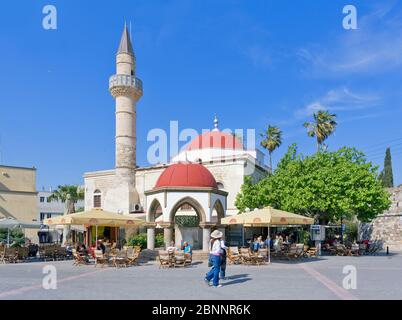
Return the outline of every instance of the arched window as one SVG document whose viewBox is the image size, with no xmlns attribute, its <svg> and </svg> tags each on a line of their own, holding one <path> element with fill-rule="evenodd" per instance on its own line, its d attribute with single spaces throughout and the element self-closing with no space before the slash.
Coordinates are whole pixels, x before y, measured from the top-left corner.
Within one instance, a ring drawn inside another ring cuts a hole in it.
<svg viewBox="0 0 402 320">
<path fill-rule="evenodd" d="M 224 184 L 220 182 L 217 182 L 217 185 L 219 190 L 223 190 L 224 188 Z"/>
<path fill-rule="evenodd" d="M 98 189 L 97 188 L 94 192 L 93 203 L 93 207 L 96 208 L 101 208 L 101 191 Z"/>
</svg>

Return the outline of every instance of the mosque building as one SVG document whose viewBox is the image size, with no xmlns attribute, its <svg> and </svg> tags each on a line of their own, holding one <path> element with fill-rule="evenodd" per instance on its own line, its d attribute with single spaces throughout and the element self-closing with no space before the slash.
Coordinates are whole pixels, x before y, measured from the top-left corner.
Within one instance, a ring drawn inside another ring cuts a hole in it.
<svg viewBox="0 0 402 320">
<path fill-rule="evenodd" d="M 261 179 L 270 171 L 264 162 L 264 154 L 259 150 L 248 150 L 240 140 L 234 135 L 220 131 L 218 120 L 215 116 L 213 129 L 198 136 L 187 144 L 169 163 L 145 167 L 136 167 L 136 119 L 137 105 L 143 94 L 143 83 L 136 75 L 136 59 L 127 26 L 125 25 L 116 57 L 116 74 L 109 78 L 109 91 L 115 99 L 116 117 L 115 156 L 115 169 L 84 173 L 85 189 L 85 211 L 95 208 L 127 215 L 134 215 L 146 219 L 148 249 L 155 249 L 155 234 L 163 232 L 165 244 L 174 240 L 177 245 L 187 240 L 196 249 L 207 250 L 211 229 L 219 229 L 226 232 L 227 241 L 235 241 L 242 235 L 237 226 L 226 228 L 221 227 L 220 220 L 224 216 L 238 214 L 235 204 L 236 197 L 246 176 L 251 176 L 255 182 Z"/>
</svg>

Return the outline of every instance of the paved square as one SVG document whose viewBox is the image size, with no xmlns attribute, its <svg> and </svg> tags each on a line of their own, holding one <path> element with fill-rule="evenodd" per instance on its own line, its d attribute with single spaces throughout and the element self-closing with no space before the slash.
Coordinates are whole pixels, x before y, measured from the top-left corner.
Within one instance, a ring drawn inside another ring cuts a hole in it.
<svg viewBox="0 0 402 320">
<path fill-rule="evenodd" d="M 206 262 L 195 262 L 194 267 L 183 269 L 159 269 L 157 262 L 149 262 L 136 267 L 118 269 L 106 267 L 82 266 L 78 267 L 72 266 L 72 261 L 26 263 L 0 265 L 0 299 L 150 299 L 161 300 L 184 299 L 200 299 L 204 300 L 223 299 L 233 300 L 272 299 L 402 299 L 402 254 L 388 256 L 384 255 L 355 257 L 324 256 L 316 260 L 303 260 L 299 262 L 275 261 L 269 266 L 228 266 L 227 271 L 228 280 L 223 281 L 224 287 L 220 288 L 207 287 L 202 278 L 208 269 Z M 57 290 L 46 290 L 42 288 L 43 268 L 47 265 L 55 265 L 57 272 Z M 344 278 L 343 268 L 348 265 L 356 266 L 357 272 L 357 290 L 346 290 L 341 286 Z"/>
</svg>

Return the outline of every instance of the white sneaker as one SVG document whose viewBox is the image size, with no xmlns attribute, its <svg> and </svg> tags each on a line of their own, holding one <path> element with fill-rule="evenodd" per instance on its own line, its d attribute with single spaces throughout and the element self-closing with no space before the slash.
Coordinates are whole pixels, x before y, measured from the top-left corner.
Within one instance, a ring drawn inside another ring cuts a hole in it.
<svg viewBox="0 0 402 320">
<path fill-rule="evenodd" d="M 217 285 L 219 286 L 214 286 L 214 288 L 219 288 L 224 286 L 221 284 Z"/>
</svg>

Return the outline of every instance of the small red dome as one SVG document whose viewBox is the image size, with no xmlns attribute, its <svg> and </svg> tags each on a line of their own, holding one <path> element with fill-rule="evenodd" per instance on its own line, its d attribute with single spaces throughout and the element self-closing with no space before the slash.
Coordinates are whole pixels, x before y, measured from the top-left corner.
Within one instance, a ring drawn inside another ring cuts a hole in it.
<svg viewBox="0 0 402 320">
<path fill-rule="evenodd" d="M 245 150 L 242 144 L 238 138 L 231 134 L 226 133 L 218 131 L 212 131 L 210 132 L 206 132 L 200 135 L 194 139 L 187 145 L 186 150 L 188 151 L 193 150 L 215 148 L 220 149 Z"/>
<path fill-rule="evenodd" d="M 179 163 L 168 166 L 170 167 L 166 168 L 160 176 L 154 188 L 169 187 L 201 187 L 218 188 L 217 184 L 215 179 L 209 170 L 200 164 L 190 163 Z"/>
</svg>

